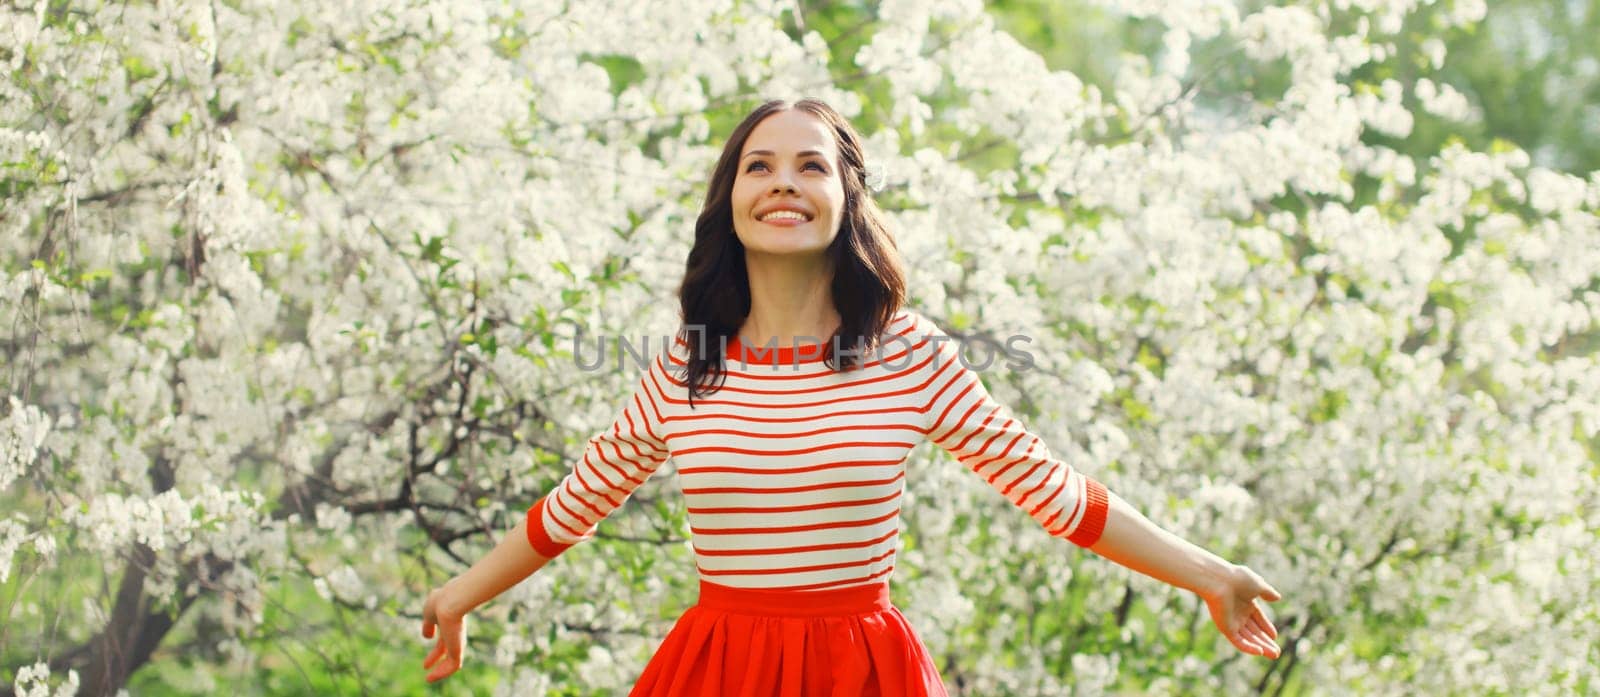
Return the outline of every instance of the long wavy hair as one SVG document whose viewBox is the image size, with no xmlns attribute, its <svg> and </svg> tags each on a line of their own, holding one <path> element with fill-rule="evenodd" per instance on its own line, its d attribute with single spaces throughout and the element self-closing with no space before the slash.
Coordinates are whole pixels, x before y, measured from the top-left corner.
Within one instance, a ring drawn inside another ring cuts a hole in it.
<svg viewBox="0 0 1600 697">
<path fill-rule="evenodd" d="M 827 347 L 853 347 L 852 351 L 826 351 L 826 365 L 839 372 L 859 367 L 859 359 L 876 350 L 888 325 L 905 301 L 905 271 L 883 213 L 867 188 L 864 152 L 859 137 L 852 125 L 829 105 L 813 98 L 793 102 L 769 100 L 744 117 L 729 137 L 710 178 L 706 200 L 695 225 L 695 237 L 679 292 L 683 328 L 680 333 L 689 348 L 685 377 L 691 409 L 695 398 L 718 391 L 726 377 L 723 351 L 750 312 L 752 302 L 743 246 L 734 231 L 731 199 L 739 158 L 750 133 L 765 117 L 790 108 L 804 110 L 830 127 L 836 139 L 844 197 L 843 213 L 838 233 L 825 252 L 833 270 L 830 292 L 841 322 L 835 334 L 823 343 Z"/>
</svg>

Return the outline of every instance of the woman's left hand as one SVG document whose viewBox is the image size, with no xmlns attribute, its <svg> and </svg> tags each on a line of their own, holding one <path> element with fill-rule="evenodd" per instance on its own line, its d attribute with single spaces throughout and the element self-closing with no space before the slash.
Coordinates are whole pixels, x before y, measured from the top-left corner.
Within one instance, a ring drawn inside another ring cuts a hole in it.
<svg viewBox="0 0 1600 697">
<path fill-rule="evenodd" d="M 1279 601 L 1282 596 L 1253 571 L 1237 563 L 1226 576 L 1212 589 L 1200 594 L 1209 609 L 1211 617 L 1220 631 L 1239 651 L 1275 659 L 1282 653 L 1276 641 L 1277 631 L 1262 606 L 1257 603 L 1257 597 L 1269 601 Z"/>
<path fill-rule="evenodd" d="M 448 583 L 429 592 L 425 599 L 422 614 L 422 636 L 426 639 L 433 639 L 437 631 L 439 635 L 434 648 L 423 662 L 423 669 L 433 669 L 426 677 L 427 683 L 433 683 L 454 673 L 462 667 L 467 648 L 466 629 L 466 613 L 460 611 L 454 588 Z"/>
</svg>

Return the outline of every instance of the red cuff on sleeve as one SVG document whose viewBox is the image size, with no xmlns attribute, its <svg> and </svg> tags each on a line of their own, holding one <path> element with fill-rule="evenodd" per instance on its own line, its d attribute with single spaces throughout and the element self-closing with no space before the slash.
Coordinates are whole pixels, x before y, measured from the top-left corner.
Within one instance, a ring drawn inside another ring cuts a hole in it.
<svg viewBox="0 0 1600 697">
<path fill-rule="evenodd" d="M 544 525 L 543 518 L 547 495 L 533 504 L 528 511 L 526 527 L 529 541 L 534 550 L 539 554 L 547 559 L 553 559 L 576 543 L 560 543 L 553 540 L 549 535 Z"/>
<path fill-rule="evenodd" d="M 1098 481 L 1085 476 L 1085 492 L 1087 508 L 1081 521 L 1068 540 L 1084 548 L 1090 547 L 1097 542 L 1103 532 L 1109 508 L 1107 489 Z"/>
</svg>

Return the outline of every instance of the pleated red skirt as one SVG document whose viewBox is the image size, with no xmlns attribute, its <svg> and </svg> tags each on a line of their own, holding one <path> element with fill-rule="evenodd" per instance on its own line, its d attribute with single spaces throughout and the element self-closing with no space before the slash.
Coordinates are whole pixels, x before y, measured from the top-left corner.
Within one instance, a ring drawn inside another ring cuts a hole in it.
<svg viewBox="0 0 1600 697">
<path fill-rule="evenodd" d="M 778 591 L 735 588 L 701 580 L 699 602 L 680 617 L 648 663 L 629 697 L 670 697 L 711 695 L 733 697 L 947 696 L 931 656 L 899 610 L 890 604 L 888 582 L 822 591 Z"/>
</svg>

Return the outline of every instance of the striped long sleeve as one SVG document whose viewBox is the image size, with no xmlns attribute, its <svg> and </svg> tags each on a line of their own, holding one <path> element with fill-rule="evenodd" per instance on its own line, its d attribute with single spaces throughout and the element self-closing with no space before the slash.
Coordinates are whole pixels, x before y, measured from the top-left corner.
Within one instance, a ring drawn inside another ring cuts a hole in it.
<svg viewBox="0 0 1600 697">
<path fill-rule="evenodd" d="M 529 508 L 526 525 L 529 542 L 538 553 L 547 558 L 554 558 L 575 544 L 591 538 L 598 523 L 618 508 L 670 456 L 660 409 L 661 403 L 660 386 L 668 383 L 663 365 L 664 353 L 656 355 L 610 427 L 588 439 L 582 458 L 558 485 Z"/>
<path fill-rule="evenodd" d="M 961 363 L 958 344 L 925 318 L 919 318 L 923 330 L 935 346 L 925 405 L 929 439 L 952 454 L 1015 505 L 1024 510 L 1053 536 L 1061 537 L 1086 548 L 1094 544 L 1101 536 L 1108 511 L 1108 492 L 1103 485 L 1052 456 L 1046 444 L 1010 414 L 1009 410 L 992 398 L 973 369 Z"/>
<path fill-rule="evenodd" d="M 529 543 L 543 556 L 552 557 L 593 534 L 593 529 L 671 456 L 684 499 L 699 575 L 704 580 L 742 588 L 816 590 L 874 583 L 892 576 L 897 559 L 907 457 L 926 438 L 946 448 L 1052 534 L 1089 547 L 1100 537 L 1108 509 L 1106 488 L 1051 456 L 1047 448 L 988 395 L 975 372 L 960 363 L 957 346 L 930 321 L 910 310 L 901 310 L 886 329 L 895 339 L 865 357 L 856 370 L 838 371 L 826 364 L 820 343 L 761 350 L 732 341 L 728 346 L 724 385 L 689 406 L 680 373 L 687 363 L 688 345 L 678 341 L 657 356 L 610 428 L 592 438 L 570 475 L 528 511 Z"/>
</svg>

